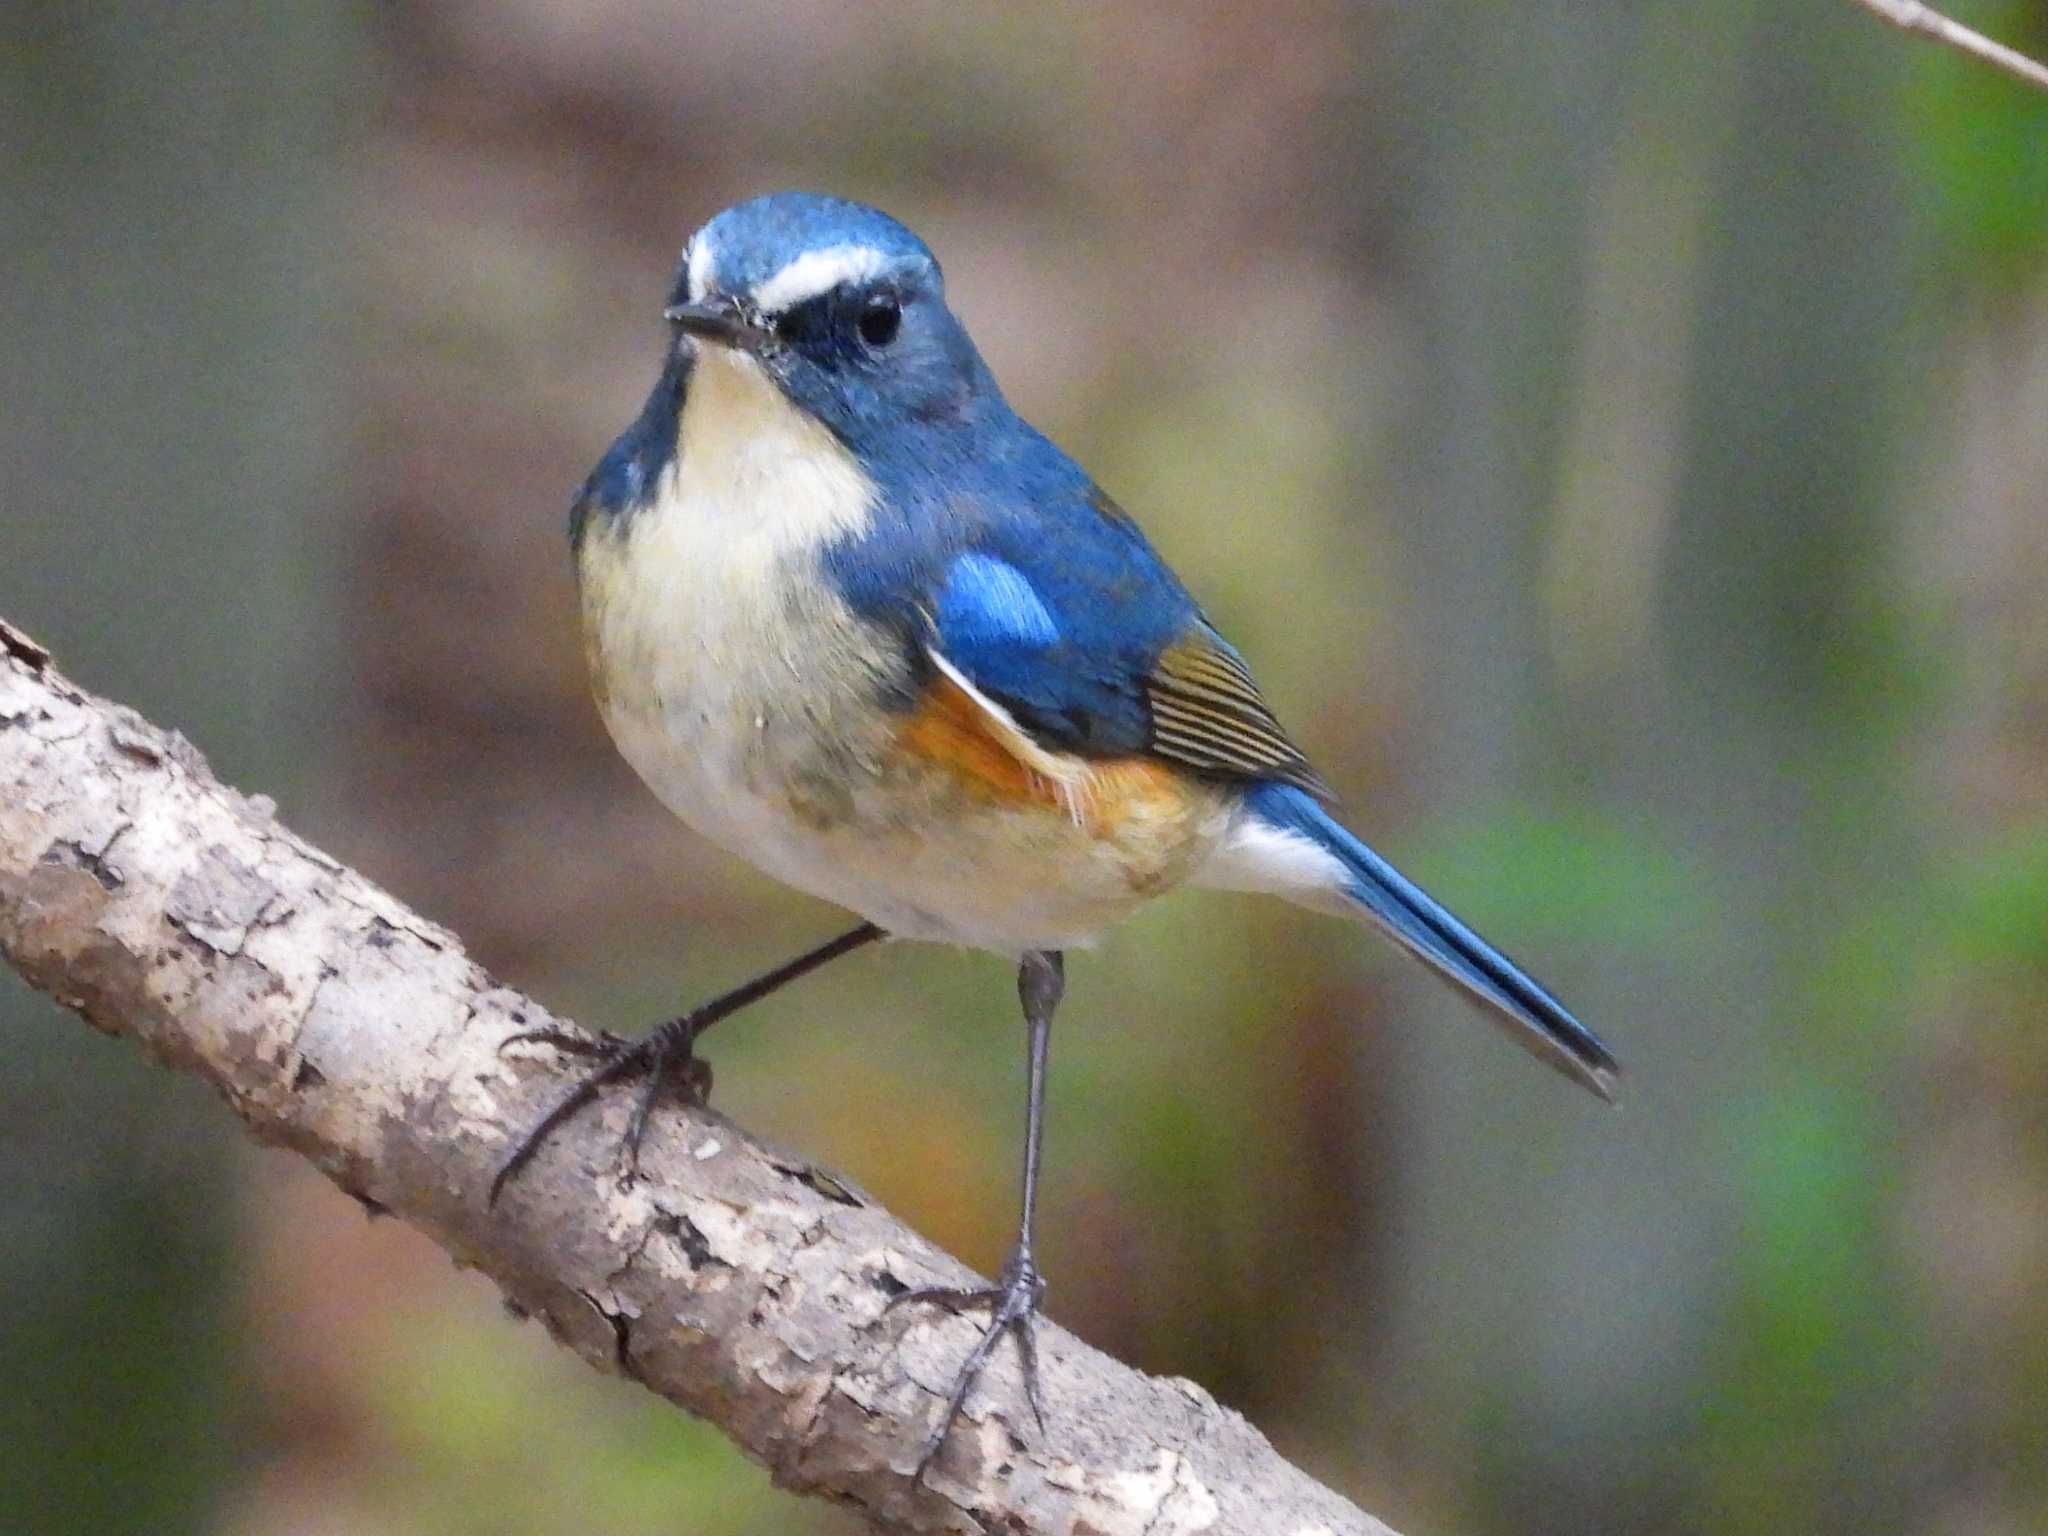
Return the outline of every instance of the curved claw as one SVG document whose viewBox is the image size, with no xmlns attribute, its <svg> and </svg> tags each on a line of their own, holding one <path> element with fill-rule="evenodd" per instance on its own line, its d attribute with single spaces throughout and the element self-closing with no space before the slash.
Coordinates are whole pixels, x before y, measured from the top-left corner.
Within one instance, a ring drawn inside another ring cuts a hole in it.
<svg viewBox="0 0 2048 1536">
<path fill-rule="evenodd" d="M 1034 1422 L 1042 1439 L 1047 1432 L 1038 1378 L 1038 1359 L 1035 1338 L 1035 1317 L 1030 1313 L 1017 1320 L 1012 1329 L 1017 1342 L 1027 1402 L 1033 1414 Z"/>
<path fill-rule="evenodd" d="M 992 1311 L 989 1326 L 959 1368 L 938 1425 L 925 1444 L 913 1474 L 913 1483 L 921 1482 L 963 1409 L 967 1396 L 1003 1334 L 1013 1335 L 1017 1342 L 1027 1401 L 1041 1435 L 1046 1428 L 1039 1386 L 1034 1324 L 1047 1285 L 1026 1250 L 1019 1248 L 1006 1261 L 997 1285 L 983 1288 L 959 1288 L 935 1285 L 913 1287 L 892 1297 L 883 1309 L 885 1313 L 906 1302 L 929 1302 L 954 1313 L 986 1305 Z"/>
<path fill-rule="evenodd" d="M 634 1106 L 624 1137 L 626 1176 L 629 1180 L 639 1176 L 641 1146 L 653 1112 L 673 1073 L 680 1077 L 682 1088 L 690 1101 L 707 1104 L 713 1079 L 710 1064 L 694 1055 L 688 1043 L 679 1046 L 665 1029 L 641 1043 L 646 1055 L 646 1082 Z M 694 1022 L 686 1018 L 683 1022 L 691 1027 L 694 1039 Z"/>
<path fill-rule="evenodd" d="M 505 1187 L 531 1160 L 554 1129 L 589 1102 L 606 1086 L 639 1070 L 643 1064 L 643 1051 L 639 1046 L 619 1051 L 602 1065 L 580 1079 L 563 1093 L 511 1150 L 494 1175 L 487 1196 L 487 1207 L 494 1208 Z"/>
<path fill-rule="evenodd" d="M 607 1034 L 595 1043 L 573 1035 L 566 1049 L 572 1054 L 601 1057 L 602 1063 L 569 1087 L 516 1144 L 495 1173 L 487 1197 L 487 1206 L 494 1208 L 505 1187 L 528 1164 L 554 1129 L 596 1097 L 603 1088 L 621 1079 L 644 1074 L 647 1082 L 636 1102 L 623 1139 L 626 1178 L 638 1178 L 641 1146 L 651 1114 L 672 1073 L 679 1073 L 687 1091 L 700 1102 L 708 1095 L 711 1078 L 709 1066 L 690 1054 L 688 1040 L 695 1039 L 692 1015 L 663 1026 L 636 1043 Z M 553 1040 L 555 1031 L 542 1028 L 509 1038 L 506 1044 L 522 1038 Z"/>
<path fill-rule="evenodd" d="M 968 1289 L 932 1284 L 909 1288 L 891 1297 L 882 1308 L 885 1314 L 906 1303 L 928 1302 L 954 1313 L 996 1303 L 1004 1294 L 1000 1287 Z"/>
</svg>

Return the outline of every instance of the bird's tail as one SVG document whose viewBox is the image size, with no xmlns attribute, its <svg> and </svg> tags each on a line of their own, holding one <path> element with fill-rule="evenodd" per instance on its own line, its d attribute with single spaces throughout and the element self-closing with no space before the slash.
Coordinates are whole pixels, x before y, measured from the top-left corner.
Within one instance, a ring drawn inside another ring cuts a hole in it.
<svg viewBox="0 0 2048 1536">
<path fill-rule="evenodd" d="M 1610 1102 L 1620 1066 L 1610 1051 L 1545 988 L 1336 821 L 1306 792 L 1290 785 L 1266 781 L 1248 792 L 1245 816 L 1209 868 L 1204 883 L 1234 888 L 1272 891 L 1306 905 L 1367 919 L 1487 1006 L 1513 1039 L 1538 1058 Z"/>
</svg>

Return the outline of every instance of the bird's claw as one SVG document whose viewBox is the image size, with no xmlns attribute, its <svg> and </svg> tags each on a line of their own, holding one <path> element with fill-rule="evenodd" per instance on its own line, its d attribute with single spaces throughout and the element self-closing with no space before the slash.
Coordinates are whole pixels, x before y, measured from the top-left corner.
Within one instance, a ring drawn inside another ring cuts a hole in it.
<svg viewBox="0 0 2048 1536">
<path fill-rule="evenodd" d="M 644 1075 L 645 1081 L 621 1139 L 624 1166 L 622 1176 L 628 1183 L 638 1178 L 641 1146 L 651 1114 L 665 1088 L 677 1087 L 691 1103 L 706 1103 L 712 1083 L 711 1067 L 691 1050 L 697 1023 L 688 1015 L 665 1024 L 641 1040 L 630 1042 L 608 1032 L 595 1039 L 546 1026 L 509 1036 L 499 1048 L 522 1042 L 546 1044 L 563 1052 L 599 1063 L 568 1089 L 513 1146 L 493 1177 L 486 1203 L 494 1206 L 511 1180 L 526 1166 L 556 1128 L 613 1082 Z"/>
<path fill-rule="evenodd" d="M 885 1313 L 907 1303 L 930 1303 L 953 1313 L 986 1307 L 991 1313 L 989 1326 L 959 1368 L 938 1425 L 924 1445 L 912 1481 L 921 1482 L 963 1409 L 968 1394 L 1003 1334 L 1011 1334 L 1017 1343 L 1027 1401 L 1041 1435 L 1045 1432 L 1034 1327 L 1047 1284 L 1026 1249 L 1021 1247 L 1012 1251 L 993 1287 L 959 1288 L 935 1285 L 918 1286 L 899 1293 L 886 1304 Z"/>
<path fill-rule="evenodd" d="M 584 1032 L 552 1025 L 522 1030 L 506 1036 L 497 1048 L 500 1055 L 515 1045 L 530 1044 L 544 1045 L 560 1053 L 585 1058 L 608 1058 L 631 1047 L 631 1042 L 607 1030 L 594 1037 Z"/>
</svg>

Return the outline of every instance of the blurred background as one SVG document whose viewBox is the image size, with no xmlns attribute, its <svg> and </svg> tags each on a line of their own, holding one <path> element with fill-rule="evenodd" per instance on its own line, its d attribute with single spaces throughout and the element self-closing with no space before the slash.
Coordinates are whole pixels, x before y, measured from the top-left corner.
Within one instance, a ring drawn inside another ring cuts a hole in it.
<svg viewBox="0 0 2048 1536">
<path fill-rule="evenodd" d="M 1247 898 L 1175 897 L 1076 962 L 1055 1049 L 1041 1248 L 1055 1318 L 1145 1369 L 1198 1378 L 1306 1466 L 1406 1532 L 2023 1533 L 2048 1521 L 2048 98 L 1834 3 L 1673 0 L 1240 5 L 446 0 L 356 6 L 47 2 L 0 14 L 0 605 L 80 680 L 192 735 L 221 773 L 464 937 L 497 974 L 588 1023 L 633 1031 L 836 931 L 843 915 L 778 889 L 686 835 L 616 760 L 585 697 L 563 530 L 568 496 L 652 383 L 676 251 L 723 204 L 791 184 L 874 200 L 925 234 L 1009 395 L 1148 524 L 1377 845 L 1552 983 L 1622 1054 L 1630 1076 L 1612 1113 L 1533 1065 L 1390 951 L 1338 924 Z M 0 1529 L 239 1536 L 852 1531 L 848 1516 L 779 1493 L 712 1430 L 554 1349 L 415 1233 L 364 1214 L 301 1163 L 248 1147 L 210 1098 L 0 979 Z M 867 951 L 716 1034 L 721 1107 L 849 1176 L 984 1270 L 999 1262 L 1012 1221 L 1023 1068 L 1008 974 L 991 956 Z M 2048 7 L 1979 2 L 1958 15 L 2042 56 Z"/>
</svg>

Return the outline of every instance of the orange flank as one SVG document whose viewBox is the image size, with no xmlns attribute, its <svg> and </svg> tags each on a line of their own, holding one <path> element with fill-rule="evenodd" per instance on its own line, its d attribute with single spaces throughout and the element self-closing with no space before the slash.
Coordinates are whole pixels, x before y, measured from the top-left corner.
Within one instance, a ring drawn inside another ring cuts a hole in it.
<svg viewBox="0 0 2048 1536">
<path fill-rule="evenodd" d="M 936 676 L 917 708 L 898 732 L 897 742 L 913 758 L 948 771 L 964 785 L 992 803 L 1019 807 L 1035 805 L 1074 821 L 1095 837 L 1117 837 L 1143 826 L 1178 822 L 1192 810 L 1195 797 L 1180 771 L 1157 759 L 1137 756 L 1093 760 L 1051 752 L 1030 741 L 1010 722 L 998 718 L 951 678 Z"/>
</svg>

